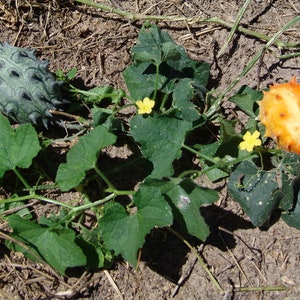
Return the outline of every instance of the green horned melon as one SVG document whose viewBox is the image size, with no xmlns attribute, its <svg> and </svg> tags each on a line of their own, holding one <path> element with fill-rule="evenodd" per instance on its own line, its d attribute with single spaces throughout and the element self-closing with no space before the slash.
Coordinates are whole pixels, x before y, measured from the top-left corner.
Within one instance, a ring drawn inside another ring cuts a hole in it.
<svg viewBox="0 0 300 300">
<path fill-rule="evenodd" d="M 52 74 L 48 69 L 48 62 L 37 59 L 33 50 L 12 46 L 6 43 L 0 43 L 0 112 L 7 116 L 17 123 L 32 123 L 36 125 L 43 125 L 47 128 L 49 124 L 54 123 L 54 118 L 50 111 L 59 109 L 67 101 L 63 99 L 61 92 L 61 87 L 62 83 L 56 80 Z"/>
</svg>

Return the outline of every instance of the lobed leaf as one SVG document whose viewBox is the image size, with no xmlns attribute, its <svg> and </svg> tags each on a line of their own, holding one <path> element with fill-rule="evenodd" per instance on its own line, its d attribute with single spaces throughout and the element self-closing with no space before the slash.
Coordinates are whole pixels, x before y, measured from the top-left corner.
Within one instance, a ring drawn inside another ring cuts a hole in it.
<svg viewBox="0 0 300 300">
<path fill-rule="evenodd" d="M 126 82 L 126 86 L 130 92 L 130 94 L 134 101 L 138 100 L 142 100 L 143 98 L 148 97 L 152 95 L 155 89 L 156 84 L 159 91 L 165 85 L 167 81 L 167 77 L 159 73 L 158 79 L 156 79 L 156 71 L 155 67 L 148 62 L 141 62 L 141 63 L 128 66 L 123 73 L 123 76 Z"/>
<path fill-rule="evenodd" d="M 137 45 L 132 48 L 133 58 L 134 63 L 127 68 L 123 73 L 126 85 L 134 101 L 153 96 L 155 88 L 167 95 L 171 94 L 175 88 L 175 84 L 187 78 L 189 79 L 188 83 L 191 86 L 197 86 L 197 91 L 204 91 L 208 81 L 210 69 L 209 64 L 205 62 L 198 62 L 190 59 L 186 53 L 184 48 L 176 44 L 166 31 L 161 31 L 157 25 L 152 25 L 147 27 L 143 27 L 140 33 L 137 41 Z M 157 74 L 157 68 L 159 68 L 159 74 Z"/>
<path fill-rule="evenodd" d="M 292 153 L 286 153 L 280 162 L 280 163 L 277 167 L 277 172 L 279 172 L 281 176 L 280 177 L 281 188 L 279 190 L 277 194 L 279 201 L 279 208 L 282 210 L 281 217 L 288 225 L 295 228 L 300 229 L 300 156 L 296 154 Z"/>
<path fill-rule="evenodd" d="M 185 179 L 181 180 L 172 178 L 171 181 L 167 182 L 147 178 L 146 184 L 159 188 L 170 204 L 172 206 L 174 217 L 179 223 L 182 229 L 203 241 L 207 238 L 210 233 L 210 230 L 203 217 L 200 212 L 200 207 L 206 204 L 211 204 L 218 200 L 218 192 L 213 190 L 199 186 L 190 179 Z"/>
<path fill-rule="evenodd" d="M 158 26 L 153 25 L 146 27 L 145 25 L 140 31 L 139 36 L 137 40 L 136 46 L 132 47 L 133 57 L 134 61 L 141 62 L 148 61 L 152 62 L 157 65 L 166 60 L 171 59 L 180 59 L 180 54 L 178 50 L 178 46 L 174 43 L 172 39 L 167 32 L 160 30 Z"/>
<path fill-rule="evenodd" d="M 37 155 L 41 148 L 39 144 L 38 136 L 35 130 L 31 124 L 23 124 L 15 129 L 11 128 L 11 126 L 7 118 L 0 113 L 0 178 L 4 176 L 5 172 L 9 170 L 13 170 L 18 167 L 21 168 L 28 168 L 32 163 L 32 159 Z"/>
<path fill-rule="evenodd" d="M 153 187 L 148 187 L 142 185 L 134 196 L 133 200 L 138 210 L 135 214 L 128 214 L 125 210 L 123 206 L 117 203 L 109 203 L 104 206 L 104 217 L 99 220 L 99 227 L 106 247 L 114 251 L 116 255 L 120 255 L 130 263 L 135 266 L 137 262 L 137 251 L 143 244 L 146 236 L 154 226 L 166 226 L 171 225 L 173 220 L 172 216 L 172 212 L 170 207 L 159 190 Z"/>
<path fill-rule="evenodd" d="M 267 172 L 260 170 L 252 161 L 244 161 L 238 165 L 230 175 L 228 183 L 228 190 L 231 197 L 237 201 L 255 226 L 262 226 L 269 218 L 273 210 L 278 205 L 274 193 L 278 187 L 278 183 L 276 181 L 276 171 L 272 170 Z"/>
<path fill-rule="evenodd" d="M 94 128 L 91 132 L 80 138 L 77 144 L 68 152 L 67 157 L 67 162 L 60 165 L 58 169 L 56 177 L 56 181 L 58 185 L 62 191 L 66 191 L 80 184 L 80 183 L 84 178 L 87 171 L 91 169 L 95 166 L 101 149 L 109 145 L 113 144 L 116 140 L 116 136 L 108 131 L 106 127 L 99 125 Z"/>
<path fill-rule="evenodd" d="M 171 176 L 174 172 L 172 164 L 174 160 L 180 158 L 181 154 L 181 148 L 184 142 L 187 132 L 192 129 L 192 123 L 188 122 L 176 117 L 176 115 L 156 115 L 145 118 L 139 115 L 134 116 L 130 121 L 131 129 L 131 133 L 136 142 L 140 143 L 141 147 L 141 151 L 145 158 L 152 162 L 153 166 L 153 170 L 150 177 L 157 178 L 161 178 L 165 176 Z"/>
<path fill-rule="evenodd" d="M 255 118 L 257 117 L 258 111 L 256 103 L 259 100 L 261 100 L 263 94 L 260 91 L 254 90 L 247 86 L 242 86 L 236 95 L 232 96 L 229 100 L 236 104 L 246 113 L 250 116 L 250 117 Z"/>
<path fill-rule="evenodd" d="M 188 78 L 185 78 L 178 82 L 175 86 L 173 91 L 173 95 L 174 105 L 181 111 L 182 117 L 185 121 L 192 122 L 196 120 L 200 117 L 200 114 L 195 107 L 195 106 L 190 100 L 193 98 L 194 94 L 194 89 L 192 85 L 192 80 Z"/>
<path fill-rule="evenodd" d="M 24 219 L 16 215 L 8 217 L 9 224 L 13 230 L 12 237 L 24 243 L 40 256 L 50 265 L 60 273 L 65 275 L 67 268 L 82 266 L 86 265 L 86 258 L 81 249 L 75 242 L 75 231 L 66 228 L 52 229 Z M 27 256 L 33 259 L 32 255 L 19 245 L 15 245 L 15 250 L 23 252 Z"/>
</svg>

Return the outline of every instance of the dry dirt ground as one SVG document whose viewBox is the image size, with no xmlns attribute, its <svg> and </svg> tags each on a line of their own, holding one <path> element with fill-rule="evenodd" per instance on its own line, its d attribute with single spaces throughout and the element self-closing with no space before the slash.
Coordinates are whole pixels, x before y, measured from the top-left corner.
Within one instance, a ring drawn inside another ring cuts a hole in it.
<svg viewBox="0 0 300 300">
<path fill-rule="evenodd" d="M 206 213 L 214 231 L 205 244 L 189 239 L 203 257 L 209 268 L 227 294 L 221 295 L 193 254 L 178 240 L 163 230 L 157 230 L 148 237 L 138 269 L 134 270 L 124 262 L 120 261 L 109 270 L 83 273 L 81 277 L 64 278 L 55 274 L 47 267 L 27 261 L 20 253 L 5 253 L 2 246 L 0 256 L 0 299 L 173 299 L 179 300 L 208 299 L 300 299 L 300 233 L 281 221 L 277 221 L 265 230 L 253 227 L 237 204 L 226 196 L 226 189 L 220 191 L 220 201 L 208 209 Z M 0 42 L 6 41 L 14 45 L 34 48 L 40 58 L 49 60 L 51 70 L 61 69 L 66 71 L 75 66 L 78 70 L 78 76 L 86 87 L 109 85 L 124 89 L 124 82 L 121 73 L 130 62 L 130 49 L 134 44 L 143 21 L 131 20 L 116 14 L 102 11 L 68 0 L 0 0 Z M 158 25 L 169 32 L 176 42 L 184 47 L 193 59 L 210 61 L 212 69 L 210 87 L 221 91 L 231 83 L 254 55 L 264 47 L 266 41 L 238 32 L 223 55 L 217 58 L 217 53 L 224 44 L 229 32 L 228 28 L 212 23 L 160 21 Z M 229 23 L 233 22 L 244 1 L 237 0 L 233 1 L 175 0 L 168 1 L 148 0 L 105 0 L 100 3 L 132 13 L 172 16 L 177 15 L 189 17 L 198 16 L 202 18 L 216 17 Z M 271 36 L 300 12 L 300 2 L 296 0 L 257 0 L 251 2 L 241 22 L 247 28 Z M 293 74 L 300 79 L 300 57 L 282 60 L 277 57 L 289 51 L 275 47 L 241 80 L 238 86 L 246 84 L 253 88 L 264 88 L 270 83 L 290 79 Z M 280 37 L 285 42 L 300 42 L 299 23 Z M 287 289 L 283 291 L 266 290 L 272 286 L 283 286 Z M 246 289 L 238 291 L 239 286 Z M 210 221 L 209 215 L 215 216 Z"/>
</svg>

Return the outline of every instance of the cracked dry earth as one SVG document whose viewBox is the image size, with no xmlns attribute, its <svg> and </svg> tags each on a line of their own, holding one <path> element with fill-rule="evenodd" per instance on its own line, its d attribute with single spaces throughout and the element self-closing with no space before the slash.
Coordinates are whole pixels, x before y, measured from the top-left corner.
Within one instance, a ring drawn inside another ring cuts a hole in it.
<svg viewBox="0 0 300 300">
<path fill-rule="evenodd" d="M 1 237 L 0 250 L 0 299 L 145 299 L 149 300 L 166 299 L 184 300 L 203 299 L 294 299 L 300 299 L 300 235 L 298 230 L 287 226 L 283 221 L 276 220 L 266 229 L 254 228 L 239 206 L 227 196 L 225 182 L 216 187 L 220 193 L 220 200 L 210 207 L 205 208 L 205 214 L 213 232 L 205 243 L 186 237 L 203 257 L 208 267 L 227 294 L 222 296 L 193 253 L 180 241 L 162 229 L 154 230 L 147 238 L 139 265 L 136 271 L 121 260 L 108 270 L 97 270 L 66 278 L 59 276 L 47 266 L 31 262 L 19 253 L 9 253 L 4 245 L 5 222 L 0 222 Z M 0 41 L 35 49 L 40 58 L 49 60 L 52 72 L 60 68 L 65 72 L 75 66 L 78 70 L 78 77 L 84 87 L 111 85 L 117 88 L 125 88 L 121 73 L 131 61 L 130 50 L 144 21 L 127 19 L 117 14 L 101 11 L 73 1 L 55 0 L 0 0 Z M 159 21 L 158 25 L 169 32 L 176 42 L 184 47 L 193 59 L 211 62 L 211 76 L 210 87 L 222 91 L 232 82 L 254 55 L 264 47 L 266 41 L 238 31 L 222 56 L 217 58 L 218 51 L 225 44 L 230 28 L 214 23 Z M 142 0 L 131 1 L 103 0 L 103 4 L 132 13 L 158 15 L 210 18 L 215 17 L 232 24 L 244 1 L 234 1 L 174 0 L 170 1 Z M 271 36 L 300 12 L 300 2 L 295 0 L 251 1 L 241 21 L 244 27 Z M 293 74 L 300 79 L 300 57 L 295 57 L 280 61 L 279 56 L 291 51 L 273 46 L 240 82 L 237 87 L 246 84 L 253 88 L 264 88 L 271 83 L 290 79 Z M 300 40 L 299 23 L 280 36 L 282 41 L 296 43 Z M 126 157 L 128 148 L 111 148 L 110 156 Z M 34 209 L 38 215 L 52 211 L 52 206 L 35 204 Z M 241 114 L 224 101 L 224 112 L 229 117 Z M 59 194 L 54 191 L 51 197 L 59 199 L 76 197 L 76 193 Z M 1 196 L 5 197 L 6 186 L 1 186 Z M 272 290 L 271 286 L 284 287 L 284 290 Z"/>
</svg>

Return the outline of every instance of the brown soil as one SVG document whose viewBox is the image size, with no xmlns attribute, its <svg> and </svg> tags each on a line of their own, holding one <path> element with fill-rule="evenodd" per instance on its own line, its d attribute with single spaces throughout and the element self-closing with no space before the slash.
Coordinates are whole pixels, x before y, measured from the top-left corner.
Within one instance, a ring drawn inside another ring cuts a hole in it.
<svg viewBox="0 0 300 300">
<path fill-rule="evenodd" d="M 0 252 L 0 299 L 188 299 L 300 299 L 300 233 L 279 220 L 265 230 L 253 227 L 238 205 L 228 198 L 224 187 L 220 193 L 220 201 L 205 211 L 213 226 L 224 228 L 214 231 L 204 245 L 188 237 L 201 254 L 210 270 L 227 294 L 221 295 L 193 254 L 186 248 L 182 242 L 163 230 L 154 231 L 148 238 L 137 271 L 121 261 L 108 271 L 85 272 L 81 277 L 62 278 L 46 266 L 28 261 L 19 253 Z M 0 42 L 6 41 L 17 46 L 34 48 L 40 58 L 49 60 L 51 70 L 61 69 L 65 72 L 74 67 L 78 68 L 78 76 L 86 87 L 109 85 L 120 88 L 125 86 L 121 73 L 130 62 L 130 49 L 134 44 L 142 24 L 142 20 L 130 20 L 116 14 L 105 12 L 66 0 L 0 0 Z M 193 59 L 210 61 L 212 67 L 210 87 L 222 91 L 232 82 L 254 55 L 264 47 L 266 42 L 243 33 L 236 33 L 232 42 L 221 57 L 216 56 L 228 36 L 228 28 L 211 23 L 194 23 L 160 21 L 158 25 L 169 32 L 176 42 L 184 47 Z M 177 15 L 189 17 L 198 16 L 202 18 L 215 17 L 232 23 L 244 1 L 215 1 L 193 0 L 188 1 L 174 0 L 170 1 L 142 0 L 130 1 L 106 0 L 101 2 L 113 7 L 134 13 L 171 16 Z M 300 2 L 295 0 L 260 1 L 254 0 L 248 8 L 241 22 L 245 27 L 271 36 L 300 12 Z M 287 51 L 274 47 L 263 58 L 240 82 L 237 87 L 246 84 L 253 88 L 265 88 L 269 83 L 290 79 L 293 74 L 300 79 L 300 57 L 282 60 L 277 57 Z M 299 23 L 281 36 L 282 41 L 299 42 Z M 263 288 L 277 285 L 287 287 L 284 291 L 271 291 Z M 240 287 L 258 287 L 255 291 L 247 290 L 233 292 Z M 75 194 L 61 195 L 53 193 L 52 197 L 73 197 Z M 0 229 L 5 232 L 5 222 Z"/>
</svg>

